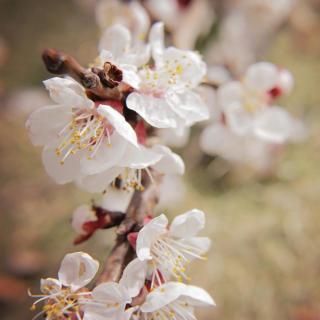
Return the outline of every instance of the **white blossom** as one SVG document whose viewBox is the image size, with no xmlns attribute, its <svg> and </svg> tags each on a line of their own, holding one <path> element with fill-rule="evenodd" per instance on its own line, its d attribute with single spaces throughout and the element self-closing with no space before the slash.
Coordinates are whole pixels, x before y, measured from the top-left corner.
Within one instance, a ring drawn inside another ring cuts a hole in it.
<svg viewBox="0 0 320 320">
<path fill-rule="evenodd" d="M 262 140 L 253 136 L 249 136 L 239 135 L 235 133 L 226 126 L 220 123 L 213 123 L 204 129 L 201 135 L 200 144 L 201 150 L 207 154 L 214 156 L 219 156 L 230 162 L 232 164 L 245 164 L 260 172 L 265 172 L 270 171 L 275 163 L 275 161 L 278 157 L 279 149 L 278 145 L 268 142 Z"/>
<path fill-rule="evenodd" d="M 92 290 L 90 298 L 84 299 L 83 298 L 82 302 L 84 313 L 83 320 L 101 320 L 108 319 L 112 320 L 123 319 L 125 308 L 127 304 L 131 302 L 131 298 L 128 291 L 123 286 L 118 283 L 114 282 L 106 282 L 98 285 Z"/>
<path fill-rule="evenodd" d="M 130 31 L 122 25 L 117 24 L 107 28 L 103 33 L 99 45 L 100 55 L 95 65 L 98 67 L 103 67 L 104 63 L 107 62 L 114 64 L 122 71 L 123 77 L 123 82 L 126 83 L 135 88 L 139 86 L 140 79 L 137 73 L 140 66 L 147 64 L 150 58 L 150 46 L 141 41 L 134 43 Z"/>
<path fill-rule="evenodd" d="M 301 133 L 301 123 L 290 115 L 285 109 L 273 104 L 274 95 L 281 93 L 288 93 L 292 87 L 292 78 L 287 71 L 279 70 L 275 65 L 265 62 L 261 62 L 253 65 L 248 69 L 242 81 L 232 81 L 221 86 L 218 90 L 218 104 L 225 118 L 226 125 L 230 128 L 231 131 L 239 135 L 244 135 L 251 134 L 265 141 L 279 144 L 296 139 L 297 132 Z"/>
<path fill-rule="evenodd" d="M 101 192 L 107 189 L 108 185 L 117 177 L 119 177 L 123 186 L 124 190 L 118 194 L 121 197 L 126 197 L 126 192 L 131 189 L 143 189 L 142 183 L 142 170 L 145 170 L 152 180 L 153 178 L 150 169 L 155 170 L 163 174 L 177 174 L 182 175 L 184 172 L 184 163 L 180 156 L 174 153 L 167 147 L 160 145 L 156 145 L 148 149 L 144 147 L 143 148 L 145 155 L 151 155 L 147 158 L 143 159 L 144 154 L 135 154 L 132 158 L 129 166 L 125 163 L 124 167 L 114 167 L 103 172 L 92 175 L 88 175 L 81 177 L 77 180 L 78 185 L 85 188 L 91 192 Z"/>
<path fill-rule="evenodd" d="M 129 263 L 123 272 L 122 276 L 119 283 L 112 282 L 102 283 L 97 286 L 92 290 L 90 299 L 83 300 L 82 302 L 84 306 L 84 320 L 93 320 L 112 319 L 116 320 L 121 319 L 125 319 L 125 309 L 127 304 L 131 303 L 133 297 L 137 297 L 141 289 L 145 284 L 146 272 L 146 268 L 144 264 L 137 259 L 135 259 Z"/>
<path fill-rule="evenodd" d="M 86 97 L 84 89 L 75 80 L 60 78 L 53 78 L 44 82 L 50 93 L 51 98 L 58 104 L 40 108 L 32 113 L 26 124 L 33 144 L 37 146 L 44 146 L 42 157 L 45 168 L 49 175 L 58 183 L 62 184 L 73 181 L 78 181 L 78 184 L 91 191 L 95 191 L 91 184 L 93 176 L 99 175 L 96 180 L 101 183 L 96 186 L 97 191 L 103 182 L 103 189 L 118 176 L 125 168 L 142 169 L 160 160 L 161 156 L 138 144 L 135 131 L 119 112 L 106 103 L 97 105 Z"/>
<path fill-rule="evenodd" d="M 142 5 L 136 0 L 127 2 L 116 0 L 100 0 L 96 7 L 96 18 L 97 22 L 101 29 L 107 28 L 115 24 L 120 24 L 124 26 L 130 30 L 133 35 L 134 39 L 141 40 L 146 36 L 150 26 L 150 20 L 148 14 Z"/>
<path fill-rule="evenodd" d="M 29 295 L 38 299 L 33 305 L 33 309 L 36 309 L 36 304 L 43 301 L 44 305 L 41 312 L 38 313 L 35 318 L 44 314 L 47 320 L 58 319 L 70 316 L 74 314 L 80 319 L 80 309 L 81 301 L 85 296 L 89 294 L 87 291 L 81 291 L 94 277 L 99 267 L 99 263 L 86 253 L 80 252 L 74 252 L 76 253 L 67 254 L 62 261 L 58 274 L 58 279 L 51 278 L 43 279 L 41 281 L 41 292 L 44 294 L 36 295 Z"/>
<path fill-rule="evenodd" d="M 203 256 L 208 250 L 211 243 L 209 238 L 203 237 L 198 237 L 197 233 L 204 228 L 205 220 L 204 212 L 194 209 L 174 218 L 171 224 L 169 225 L 167 217 L 163 214 L 153 219 L 144 226 L 138 234 L 136 245 L 137 258 L 148 263 L 148 268 L 152 274 L 152 284 L 156 281 L 161 282 L 158 277 L 163 277 L 166 279 L 171 276 L 180 281 L 187 280 L 186 267 L 193 259 L 207 259 Z"/>
<path fill-rule="evenodd" d="M 201 307 L 214 306 L 215 304 L 212 298 L 206 291 L 201 288 L 176 282 L 167 282 L 148 293 L 146 297 L 145 302 L 138 306 L 131 308 L 126 311 L 127 315 L 127 319 L 134 320 L 142 319 L 151 320 L 164 320 L 168 319 L 185 320 L 195 320 L 196 318 L 194 314 L 194 307 Z"/>
<path fill-rule="evenodd" d="M 147 66 L 139 71 L 140 83 L 138 88 L 132 93 L 128 97 L 126 101 L 127 107 L 135 111 L 147 122 L 151 125 L 160 128 L 174 128 L 190 126 L 196 122 L 204 120 L 208 118 L 209 114 L 207 106 L 200 96 L 194 90 L 201 82 L 206 73 L 206 66 L 199 55 L 191 51 L 182 50 L 172 47 L 164 48 L 164 44 L 163 23 L 157 23 L 152 26 L 149 38 L 152 50 L 152 54 L 155 64 L 153 68 Z"/>
</svg>

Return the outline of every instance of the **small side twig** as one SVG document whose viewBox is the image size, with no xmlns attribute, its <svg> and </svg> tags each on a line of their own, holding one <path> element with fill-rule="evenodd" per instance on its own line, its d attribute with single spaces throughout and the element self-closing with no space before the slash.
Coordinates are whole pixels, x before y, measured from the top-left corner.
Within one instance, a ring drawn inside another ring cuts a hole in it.
<svg viewBox="0 0 320 320">
<path fill-rule="evenodd" d="M 51 73 L 57 75 L 69 75 L 84 86 L 87 90 L 88 95 L 94 99 L 98 100 L 102 100 L 111 99 L 120 100 L 122 96 L 119 90 L 115 87 L 111 88 L 104 85 L 99 76 L 89 68 L 85 68 L 80 65 L 75 58 L 65 53 L 58 51 L 54 49 L 45 49 L 42 54 L 42 58 L 47 69 Z M 104 72 L 99 74 L 104 77 L 102 80 L 105 81 L 105 76 Z"/>
</svg>

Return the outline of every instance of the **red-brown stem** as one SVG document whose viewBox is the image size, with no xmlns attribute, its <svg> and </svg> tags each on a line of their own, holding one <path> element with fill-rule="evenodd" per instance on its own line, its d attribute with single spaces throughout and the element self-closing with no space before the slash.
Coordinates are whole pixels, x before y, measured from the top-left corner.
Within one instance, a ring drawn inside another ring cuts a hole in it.
<svg viewBox="0 0 320 320">
<path fill-rule="evenodd" d="M 77 81 L 81 83 L 86 89 L 88 94 L 92 99 L 97 100 L 104 100 L 109 99 L 120 100 L 122 96 L 118 88 L 114 88 L 112 89 L 104 86 L 100 79 L 98 75 L 91 70 L 83 67 L 78 63 L 76 59 L 69 55 L 58 51 L 54 49 L 45 49 L 42 54 L 42 58 L 47 69 L 51 73 L 57 75 L 69 75 Z"/>
<path fill-rule="evenodd" d="M 98 279 L 97 283 L 112 281 L 119 281 L 123 271 L 128 262 L 133 259 L 134 253 L 132 248 L 127 240 L 127 234 L 131 231 L 137 231 L 142 227 L 144 218 L 148 215 L 153 214 L 154 208 L 158 202 L 159 192 L 159 186 L 162 176 L 159 174 L 153 173 L 153 182 L 149 176 L 144 170 L 143 174 L 142 183 L 144 187 L 144 191 L 135 191 L 127 210 L 127 217 L 120 225 L 117 230 L 117 236 L 116 243 L 111 252 L 106 260 L 103 271 Z"/>
</svg>

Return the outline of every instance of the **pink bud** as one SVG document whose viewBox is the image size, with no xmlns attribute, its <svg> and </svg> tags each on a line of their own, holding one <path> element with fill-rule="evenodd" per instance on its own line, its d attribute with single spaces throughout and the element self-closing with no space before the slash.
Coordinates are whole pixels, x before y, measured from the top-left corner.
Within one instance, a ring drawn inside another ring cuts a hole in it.
<svg viewBox="0 0 320 320">
<path fill-rule="evenodd" d="M 136 244 L 138 235 L 138 232 L 132 232 L 127 235 L 127 239 L 130 244 L 134 249 L 136 248 Z"/>
</svg>

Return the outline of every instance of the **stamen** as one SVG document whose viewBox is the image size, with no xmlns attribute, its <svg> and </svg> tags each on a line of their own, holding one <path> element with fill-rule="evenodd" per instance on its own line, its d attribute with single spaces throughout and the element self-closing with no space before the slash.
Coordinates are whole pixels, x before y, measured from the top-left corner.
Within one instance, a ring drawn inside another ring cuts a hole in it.
<svg viewBox="0 0 320 320">
<path fill-rule="evenodd" d="M 59 133 L 59 135 L 62 139 L 59 145 L 56 149 L 56 153 L 59 158 L 61 156 L 60 164 L 64 164 L 67 157 L 74 155 L 81 150 L 87 150 L 91 153 L 88 156 L 89 159 L 93 158 L 105 139 L 105 137 L 109 145 L 111 145 L 111 136 L 113 128 L 108 124 L 107 119 L 96 113 L 96 110 L 86 110 L 73 115 L 73 120 L 68 123 Z"/>
</svg>

